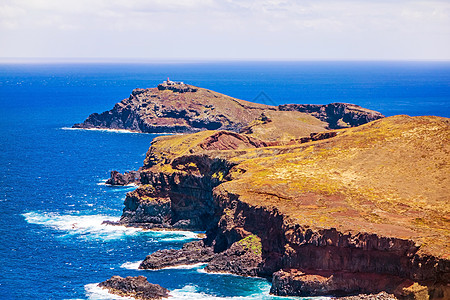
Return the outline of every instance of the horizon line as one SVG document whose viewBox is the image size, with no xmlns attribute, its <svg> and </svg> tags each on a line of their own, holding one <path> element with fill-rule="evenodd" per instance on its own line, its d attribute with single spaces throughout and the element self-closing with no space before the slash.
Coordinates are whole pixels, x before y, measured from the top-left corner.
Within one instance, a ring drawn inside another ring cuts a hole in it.
<svg viewBox="0 0 450 300">
<path fill-rule="evenodd" d="M 172 63 L 204 63 L 249 62 L 450 62 L 450 59 L 377 59 L 353 59 L 349 58 L 335 59 L 313 58 L 309 59 L 289 58 L 260 58 L 256 59 L 244 58 L 210 58 L 206 59 L 190 58 L 161 58 L 157 59 L 147 58 L 138 58 L 110 57 L 106 58 L 92 57 L 0 57 L 0 63 L 5 64 L 30 64 L 53 63 L 101 63 L 105 64 L 136 63 L 153 63 L 157 64 Z"/>
</svg>

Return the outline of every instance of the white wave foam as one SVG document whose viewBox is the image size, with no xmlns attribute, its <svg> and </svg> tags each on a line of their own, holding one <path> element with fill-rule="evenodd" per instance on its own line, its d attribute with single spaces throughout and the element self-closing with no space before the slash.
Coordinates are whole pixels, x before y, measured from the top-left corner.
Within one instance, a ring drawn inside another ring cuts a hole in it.
<svg viewBox="0 0 450 300">
<path fill-rule="evenodd" d="M 131 131 L 133 130 L 121 129 L 116 129 L 98 128 L 79 128 L 65 127 L 60 128 L 63 130 L 81 130 L 86 131 L 84 130 L 93 131 L 109 132 L 118 133 L 130 133 L 137 134 L 135 133 L 140 133 L 142 132 Z"/>
<path fill-rule="evenodd" d="M 185 133 L 177 133 L 163 132 L 153 133 L 141 132 L 124 129 L 118 129 L 98 128 L 78 128 L 66 127 L 62 127 L 61 130 L 73 130 L 92 131 L 108 132 L 117 133 L 122 133 L 141 134 L 151 134 L 160 136 L 163 135 L 185 135 Z"/>
<path fill-rule="evenodd" d="M 247 296 L 222 297 L 208 294 L 199 291 L 197 286 L 188 285 L 180 289 L 176 289 L 170 292 L 171 297 L 169 298 L 172 300 L 178 300 L 201 299 L 216 300 L 220 299 L 239 300 L 294 300 L 305 299 L 301 297 L 283 297 L 271 295 L 269 294 L 271 286 L 269 282 L 261 282 L 258 286 L 254 293 Z M 322 300 L 330 300 L 332 297 L 309 297 L 306 299 Z"/>
<path fill-rule="evenodd" d="M 145 271 L 154 271 L 170 269 L 195 269 L 202 268 L 206 266 L 206 263 L 199 263 L 195 264 L 185 265 L 172 266 L 159 269 L 155 270 L 149 269 Z M 138 268 L 140 267 L 139 266 L 142 262 L 143 261 L 139 261 L 135 262 L 127 262 L 122 264 L 121 267 L 121 268 L 133 270 L 142 270 Z"/>
<path fill-rule="evenodd" d="M 200 238 L 198 232 L 182 231 L 151 231 L 140 228 L 102 224 L 106 220 L 118 222 L 119 218 L 105 215 L 62 215 L 54 213 L 47 213 L 29 212 L 22 214 L 28 223 L 41 225 L 65 232 L 68 235 L 86 238 L 90 238 L 106 240 L 120 239 L 126 236 L 131 236 L 144 233 L 152 239 L 162 242 L 187 242 L 187 241 Z"/>
<path fill-rule="evenodd" d="M 108 292 L 109 291 L 98 286 L 98 283 L 92 283 L 94 284 L 89 284 L 85 285 L 86 296 L 91 300 L 134 300 L 134 298 L 128 297 L 124 297 L 116 295 L 113 294 Z"/>
<path fill-rule="evenodd" d="M 106 220 L 114 221 L 118 221 L 120 218 L 102 215 L 61 215 L 50 213 L 44 213 L 30 212 L 23 215 L 28 223 L 41 225 L 65 232 L 69 235 L 77 235 L 83 237 L 87 237 L 106 240 L 118 239 L 128 235 L 134 235 L 139 232 L 144 231 L 139 228 L 133 228 L 122 226 L 115 226 L 102 223 Z"/>
<path fill-rule="evenodd" d="M 161 231 L 154 231 L 153 230 L 152 235 L 160 241 L 169 242 L 174 242 L 191 240 L 196 239 L 201 239 L 200 235 L 201 233 L 200 232 L 182 231 L 167 231 L 163 230 Z"/>
<path fill-rule="evenodd" d="M 108 184 L 107 185 L 106 180 L 102 180 L 102 181 L 97 183 L 97 185 L 102 186 L 114 187 L 115 188 L 120 189 L 120 188 L 124 189 L 135 188 L 139 186 L 135 183 L 131 183 L 126 185 L 114 185 Z"/>
<path fill-rule="evenodd" d="M 102 185 L 100 186 L 106 185 L 106 182 L 109 178 L 105 179 L 101 179 L 97 184 L 98 185 Z"/>
<path fill-rule="evenodd" d="M 136 262 L 127 262 L 122 264 L 121 267 L 122 268 L 132 270 L 140 270 L 139 267 L 139 266 L 142 262 L 143 261 L 138 261 Z"/>
<path fill-rule="evenodd" d="M 270 288 L 270 282 L 261 282 L 253 294 L 246 296 L 222 297 L 208 294 L 201 292 L 197 286 L 189 285 L 185 286 L 182 288 L 173 290 L 169 293 L 171 300 L 195 300 L 199 299 L 206 300 L 224 300 L 222 299 L 231 300 L 273 300 L 277 299 L 282 300 L 293 300 L 306 299 L 299 297 L 282 297 L 274 296 L 269 294 Z M 85 285 L 86 294 L 89 300 L 102 300 L 106 299 L 121 300 L 125 300 L 134 299 L 134 298 L 118 296 L 110 293 L 105 289 L 98 287 L 97 283 Z M 330 300 L 332 297 L 308 297 L 308 299 L 321 300 Z"/>
</svg>

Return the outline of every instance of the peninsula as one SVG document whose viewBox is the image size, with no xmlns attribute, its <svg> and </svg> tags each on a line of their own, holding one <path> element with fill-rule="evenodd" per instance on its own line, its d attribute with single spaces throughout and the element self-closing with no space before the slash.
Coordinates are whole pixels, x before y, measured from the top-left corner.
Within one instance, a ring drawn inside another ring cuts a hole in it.
<svg viewBox="0 0 450 300">
<path fill-rule="evenodd" d="M 206 231 L 206 239 L 186 244 L 179 250 L 164 250 L 149 254 L 141 264 L 141 269 L 155 269 L 183 264 L 207 263 L 206 271 L 227 272 L 245 276 L 259 276 L 272 278 L 272 294 L 298 296 L 343 295 L 388 293 L 399 299 L 450 299 L 450 204 L 450 168 L 448 162 L 450 151 L 450 122 L 449 118 L 396 116 L 387 118 L 378 113 L 349 104 L 269 106 L 242 101 L 200 88 L 178 84 L 170 85 L 166 83 L 153 89 L 139 90 L 107 112 L 90 116 L 84 123 L 75 125 L 80 128 L 98 127 L 128 129 L 143 132 L 182 132 L 191 134 L 158 137 L 154 139 L 140 171 L 138 189 L 127 194 L 120 224 L 128 226 Z"/>
<path fill-rule="evenodd" d="M 292 104 L 273 106 L 249 102 L 231 97 L 209 90 L 182 83 L 174 82 L 168 80 L 154 88 L 132 90 L 130 97 L 118 103 L 110 110 L 100 114 L 96 113 L 91 114 L 83 123 L 75 124 L 73 128 L 86 128 L 124 129 L 137 132 L 150 133 L 192 133 L 204 130 L 227 130 L 239 132 L 259 118 L 263 113 L 269 117 L 285 121 L 279 123 L 287 127 L 293 120 L 296 124 L 296 119 L 304 119 L 301 128 L 296 129 L 292 127 L 288 132 L 292 132 L 293 136 L 304 134 L 308 131 L 314 132 L 322 131 L 326 128 L 340 128 L 360 125 L 384 117 L 380 113 L 351 104 L 335 103 L 324 105 L 304 105 Z M 280 128 L 276 131 L 286 131 L 285 128 Z"/>
</svg>

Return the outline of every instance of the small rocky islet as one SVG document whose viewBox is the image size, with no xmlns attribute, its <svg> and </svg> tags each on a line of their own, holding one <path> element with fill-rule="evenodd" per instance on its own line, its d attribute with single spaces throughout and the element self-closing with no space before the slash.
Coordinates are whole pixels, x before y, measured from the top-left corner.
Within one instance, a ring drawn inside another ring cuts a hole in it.
<svg viewBox="0 0 450 300">
<path fill-rule="evenodd" d="M 97 128 L 126 129 L 139 132 L 185 134 L 155 137 L 140 170 L 124 174 L 112 171 L 109 185 L 139 184 L 137 189 L 127 194 L 122 217 L 117 224 L 154 229 L 204 230 L 206 234 L 205 239 L 185 244 L 180 250 L 161 250 L 148 255 L 140 265 L 140 269 L 157 269 L 169 266 L 204 263 L 206 271 L 231 273 L 244 276 L 259 276 L 273 279 L 271 293 L 284 296 L 312 296 L 331 295 L 353 299 L 450 299 L 449 186 L 450 122 L 449 118 L 396 116 L 385 118 L 380 113 L 349 104 L 307 105 L 293 104 L 270 106 L 248 102 L 182 83 L 167 81 L 156 88 L 134 90 L 131 96 L 119 103 L 110 111 L 93 115 L 75 128 Z"/>
</svg>

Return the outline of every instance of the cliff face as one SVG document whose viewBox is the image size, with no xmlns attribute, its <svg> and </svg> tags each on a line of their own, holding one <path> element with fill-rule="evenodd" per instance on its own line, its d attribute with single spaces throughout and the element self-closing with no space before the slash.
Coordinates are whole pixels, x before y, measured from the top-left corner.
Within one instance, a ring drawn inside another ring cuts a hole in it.
<svg viewBox="0 0 450 300">
<path fill-rule="evenodd" d="M 447 162 L 450 151 L 450 121 L 446 118 L 397 116 L 376 121 L 359 127 L 336 131 L 315 140 L 298 140 L 290 144 L 280 143 L 268 147 L 267 143 L 244 134 L 210 131 L 191 135 L 156 138 L 149 150 L 141 176 L 141 187 L 127 195 L 121 224 L 207 230 L 207 238 L 203 241 L 204 247 L 213 249 L 215 254 L 206 259 L 200 255 L 196 261 L 208 263 L 207 270 L 232 272 L 242 275 L 273 276 L 273 293 L 284 295 L 302 295 L 300 291 L 310 290 L 312 294 L 330 293 L 340 294 L 390 292 L 400 298 L 417 297 L 444 299 L 449 297 L 450 272 L 449 247 L 450 233 L 448 229 L 450 170 Z M 167 259 L 176 265 L 177 259 Z M 177 252 L 166 257 L 181 255 Z"/>
<path fill-rule="evenodd" d="M 235 131 L 256 118 L 265 110 L 276 110 L 276 107 L 253 103 L 233 98 L 219 93 L 185 84 L 176 84 L 168 86 L 161 84 L 157 88 L 141 89 L 134 89 L 129 98 L 117 103 L 112 110 L 97 114 L 92 114 L 82 123 L 73 125 L 77 128 L 97 128 L 126 129 L 138 132 L 155 133 L 167 132 L 174 133 L 190 133 L 205 130 L 227 129 Z"/>
<path fill-rule="evenodd" d="M 381 113 L 372 110 L 366 109 L 358 105 L 342 103 L 333 103 L 325 105 L 301 104 L 289 104 L 277 106 L 282 111 L 296 111 L 309 114 L 329 124 L 329 128 L 334 129 L 352 127 L 358 126 L 384 117 Z"/>
<path fill-rule="evenodd" d="M 113 109 L 100 114 L 96 113 L 90 115 L 83 123 L 75 124 L 73 128 L 92 128 L 125 129 L 138 132 L 153 133 L 191 133 L 206 130 L 228 130 L 238 132 L 250 125 L 255 128 L 262 127 L 254 125 L 262 125 L 253 121 L 260 119 L 262 114 L 270 114 L 271 119 L 284 119 L 288 130 L 281 128 L 273 128 L 269 125 L 256 130 L 259 139 L 263 136 L 268 139 L 278 140 L 282 139 L 299 138 L 298 134 L 307 135 L 313 132 L 323 131 L 325 127 L 338 128 L 359 125 L 375 119 L 383 117 L 380 113 L 349 104 L 311 105 L 286 105 L 278 107 L 254 103 L 234 98 L 205 89 L 182 83 L 166 82 L 155 88 L 133 90 L 130 96 L 115 105 Z M 291 132 L 292 134 L 283 137 L 280 132 Z M 295 127 L 303 129 L 295 131 Z M 299 126 L 295 126 L 298 122 Z"/>
</svg>

